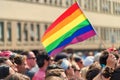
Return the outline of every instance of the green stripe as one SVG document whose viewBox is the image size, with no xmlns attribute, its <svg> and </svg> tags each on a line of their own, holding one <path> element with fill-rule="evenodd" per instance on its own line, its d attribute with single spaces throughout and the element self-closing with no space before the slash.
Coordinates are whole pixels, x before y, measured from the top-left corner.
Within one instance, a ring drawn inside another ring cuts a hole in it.
<svg viewBox="0 0 120 80">
<path fill-rule="evenodd" d="M 46 47 L 46 51 L 49 52 L 53 50 L 55 48 L 64 40 L 69 37 L 75 32 L 79 29 L 84 27 L 90 24 L 87 18 L 86 20 L 85 20 L 81 23 L 76 26 L 72 29 L 59 38 Z"/>
</svg>

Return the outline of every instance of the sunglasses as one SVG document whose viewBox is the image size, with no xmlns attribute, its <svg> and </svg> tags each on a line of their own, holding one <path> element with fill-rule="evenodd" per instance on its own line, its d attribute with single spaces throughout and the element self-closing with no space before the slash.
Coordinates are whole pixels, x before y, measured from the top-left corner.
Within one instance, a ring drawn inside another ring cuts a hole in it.
<svg viewBox="0 0 120 80">
<path fill-rule="evenodd" d="M 31 57 L 27 59 L 33 59 L 33 60 L 37 58 L 35 57 Z"/>
<path fill-rule="evenodd" d="M 80 72 L 82 70 L 78 69 L 80 70 L 77 69 L 74 69 L 75 73 L 76 71 Z"/>
<path fill-rule="evenodd" d="M 73 68 L 74 70 L 74 66 L 68 66 L 68 70 L 69 69 Z"/>
</svg>

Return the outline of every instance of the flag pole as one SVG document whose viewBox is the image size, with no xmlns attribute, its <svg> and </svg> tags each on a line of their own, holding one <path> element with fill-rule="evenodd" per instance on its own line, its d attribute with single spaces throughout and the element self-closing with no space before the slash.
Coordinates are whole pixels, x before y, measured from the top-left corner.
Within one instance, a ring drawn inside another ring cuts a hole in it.
<svg viewBox="0 0 120 80">
<path fill-rule="evenodd" d="M 102 38 L 98 35 L 96 30 L 94 28 L 93 26 L 93 28 L 97 35 L 100 40 L 100 43 L 105 47 L 103 48 L 107 49 L 105 43 Z M 77 0 L 76 0 L 73 1 L 77 2 L 78 6 L 79 4 Z M 81 10 L 80 6 L 79 7 Z M 82 9 L 82 11 L 83 11 L 83 10 Z M 92 25 L 92 24 L 91 23 L 91 25 Z"/>
</svg>

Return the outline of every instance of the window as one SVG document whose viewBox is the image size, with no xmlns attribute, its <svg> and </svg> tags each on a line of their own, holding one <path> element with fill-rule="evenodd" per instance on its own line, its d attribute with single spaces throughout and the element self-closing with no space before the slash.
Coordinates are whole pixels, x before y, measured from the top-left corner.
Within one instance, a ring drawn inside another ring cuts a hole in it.
<svg viewBox="0 0 120 80">
<path fill-rule="evenodd" d="M 62 6 L 62 0 L 59 0 L 59 5 Z"/>
<path fill-rule="evenodd" d="M 101 38 L 107 42 L 110 42 L 112 38 L 111 39 L 112 32 L 112 28 L 107 27 L 103 27 L 102 26 L 101 31 L 100 35 L 101 33 Z"/>
<path fill-rule="evenodd" d="M 52 4 L 52 0 L 49 0 L 49 3 Z"/>
<path fill-rule="evenodd" d="M 69 6 L 69 0 L 66 0 L 65 4 L 66 2 L 66 6 Z"/>
<path fill-rule="evenodd" d="M 114 28 L 112 33 L 111 36 L 111 42 L 112 44 L 116 42 L 116 38 L 117 32 L 116 34 L 116 29 Z"/>
<path fill-rule="evenodd" d="M 120 3 L 114 2 L 113 5 L 113 14 L 120 15 Z"/>
<path fill-rule="evenodd" d="M 36 2 L 39 2 L 39 0 L 36 0 Z"/>
<path fill-rule="evenodd" d="M 55 5 L 57 5 L 57 0 L 55 0 Z"/>
<path fill-rule="evenodd" d="M 24 36 L 24 40 L 27 41 L 28 41 L 28 27 L 26 22 L 24 25 L 24 31 L 23 29 Z"/>
<path fill-rule="evenodd" d="M 105 30 L 104 27 L 101 27 L 101 31 L 100 35 L 101 33 L 101 38 L 104 40 L 106 40 Z"/>
<path fill-rule="evenodd" d="M 56 0 L 58 5 L 58 6 L 62 6 L 62 0 Z"/>
<path fill-rule="evenodd" d="M 81 0 L 78 0 L 79 5 L 82 6 L 82 4 Z"/>
<path fill-rule="evenodd" d="M 35 25 L 31 24 L 30 29 L 30 37 L 31 41 L 34 41 L 34 35 L 35 37 L 34 32 L 34 26 Z"/>
<path fill-rule="evenodd" d="M 40 41 L 40 25 L 38 24 L 35 26 L 37 27 L 36 29 L 37 31 L 36 30 L 37 37 L 37 41 Z"/>
<path fill-rule="evenodd" d="M 97 0 L 92 0 L 91 7 L 92 5 L 92 9 L 90 10 L 94 11 L 97 11 L 98 6 L 96 5 L 98 5 Z"/>
<path fill-rule="evenodd" d="M 66 8 L 67 7 L 71 5 L 72 5 L 73 1 L 74 0 L 66 0 L 65 3 Z"/>
<path fill-rule="evenodd" d="M 17 23 L 17 40 L 20 41 L 21 41 L 22 37 L 21 39 L 21 23 Z"/>
<path fill-rule="evenodd" d="M 110 32 L 109 28 L 104 28 L 105 30 L 105 38 L 107 42 L 109 39 L 109 30 Z"/>
<path fill-rule="evenodd" d="M 11 23 L 9 21 L 7 24 L 7 39 L 8 41 L 12 41 L 12 34 Z"/>
<path fill-rule="evenodd" d="M 85 10 L 93 11 L 97 11 L 97 0 L 85 0 L 84 7 Z"/>
<path fill-rule="evenodd" d="M 120 34 L 120 29 L 118 29 L 118 33 L 117 38 L 118 36 L 118 40 L 120 43 L 120 36 L 119 38 Z"/>
<path fill-rule="evenodd" d="M 73 3 L 73 0 L 70 0 L 70 5 L 74 4 Z"/>
<path fill-rule="evenodd" d="M 111 11 L 111 6 L 110 1 L 104 0 L 100 0 L 100 11 L 104 13 L 110 13 Z"/>
<path fill-rule="evenodd" d="M 48 26 L 47 25 L 46 23 L 45 25 L 45 31 L 46 31 Z"/>
<path fill-rule="evenodd" d="M 47 3 L 47 0 L 44 0 L 44 3 Z"/>
<path fill-rule="evenodd" d="M 4 41 L 4 23 L 2 22 L 0 22 L 0 41 Z"/>
<path fill-rule="evenodd" d="M 84 0 L 84 9 L 86 10 L 90 10 L 90 0 Z"/>
<path fill-rule="evenodd" d="M 116 28 L 116 41 L 119 42 L 119 28 Z"/>
</svg>

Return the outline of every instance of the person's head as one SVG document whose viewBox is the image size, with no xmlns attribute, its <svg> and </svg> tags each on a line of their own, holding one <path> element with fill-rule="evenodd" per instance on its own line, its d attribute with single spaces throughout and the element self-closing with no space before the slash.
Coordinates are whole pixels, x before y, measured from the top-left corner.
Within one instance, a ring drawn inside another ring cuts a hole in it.
<svg viewBox="0 0 120 80">
<path fill-rule="evenodd" d="M 47 76 L 45 80 L 63 80 L 65 79 L 58 76 L 48 76 L 48 78 Z"/>
<path fill-rule="evenodd" d="M 56 62 L 60 60 L 68 57 L 69 56 L 65 53 L 61 53 L 56 55 L 54 60 L 56 61 Z"/>
<path fill-rule="evenodd" d="M 87 56 L 84 60 L 83 62 L 84 66 L 89 66 L 93 64 L 94 60 L 94 56 Z"/>
<path fill-rule="evenodd" d="M 90 65 L 86 73 L 86 75 L 85 75 L 87 80 L 93 80 L 93 79 L 102 69 L 99 63 L 97 62 L 95 62 L 91 65 Z"/>
<path fill-rule="evenodd" d="M 68 62 L 68 60 L 64 58 L 65 59 L 61 59 L 63 60 L 58 61 L 58 65 L 62 66 L 60 67 L 64 69 L 67 76 L 70 75 L 68 76 L 73 76 L 74 74 L 74 69 L 72 68 L 72 64 L 71 64 L 69 60 Z"/>
<path fill-rule="evenodd" d="M 19 73 L 25 73 L 26 69 L 28 68 L 26 60 L 26 57 L 22 55 L 17 55 L 14 59 L 14 61 L 16 65 L 17 69 Z"/>
<path fill-rule="evenodd" d="M 101 66 L 104 67 L 106 65 L 106 61 L 108 57 L 109 53 L 107 50 L 106 50 L 102 52 L 99 60 Z"/>
<path fill-rule="evenodd" d="M 95 62 L 91 65 L 90 65 L 88 69 L 94 69 L 95 68 L 102 69 L 102 68 L 99 63 L 100 62 Z"/>
<path fill-rule="evenodd" d="M 96 53 L 94 57 L 94 62 L 99 62 L 100 56 L 101 56 L 101 52 L 97 53 Z"/>
<path fill-rule="evenodd" d="M 21 54 L 24 55 L 27 57 L 26 61 L 27 59 L 27 63 L 30 68 L 34 67 L 36 64 L 36 58 L 35 54 L 31 51 L 26 51 Z"/>
<path fill-rule="evenodd" d="M 88 54 L 88 56 L 94 56 L 94 54 L 91 50 Z"/>
<path fill-rule="evenodd" d="M 86 79 L 89 80 L 93 80 L 95 76 L 99 74 L 101 70 L 102 69 L 96 68 L 91 68 L 93 69 L 89 69 L 86 74 Z"/>
<path fill-rule="evenodd" d="M 9 58 L 12 54 L 12 52 L 10 51 L 4 51 L 0 52 L 0 57 L 5 57 Z"/>
<path fill-rule="evenodd" d="M 20 73 L 14 73 L 16 74 L 11 74 L 4 79 L 5 80 L 29 80 L 31 79 L 27 76 Z"/>
<path fill-rule="evenodd" d="M 36 60 L 39 68 L 43 67 L 47 67 L 49 63 L 50 59 L 49 55 L 45 52 L 40 52 L 42 53 L 39 53 L 36 57 L 37 60 Z"/>
<path fill-rule="evenodd" d="M 46 79 L 48 80 L 48 76 L 49 77 L 53 76 L 62 78 L 62 80 L 67 80 L 67 79 L 64 69 L 62 69 L 59 65 L 55 64 L 52 64 L 48 66 L 46 72 Z"/>
<path fill-rule="evenodd" d="M 79 57 L 78 55 L 74 57 L 74 61 L 76 62 L 80 69 L 83 68 L 84 64 L 83 66 L 83 62 L 81 58 L 82 57 Z"/>
<path fill-rule="evenodd" d="M 117 54 L 118 54 L 118 50 L 115 48 L 108 48 L 107 51 L 111 53 L 113 53 L 113 52 Z"/>
<path fill-rule="evenodd" d="M 0 57 L 0 65 L 4 63 L 5 63 L 6 59 L 7 60 L 9 59 L 5 57 Z"/>
<path fill-rule="evenodd" d="M 5 64 L 12 68 L 14 71 L 17 71 L 17 69 L 15 65 L 15 64 L 12 63 L 8 58 L 4 57 L 0 57 L 0 64 Z"/>
<path fill-rule="evenodd" d="M 0 65 L 0 79 L 4 79 L 6 77 L 10 74 L 14 74 L 15 72 L 12 68 L 5 64 L 1 64 L 3 65 Z"/>
<path fill-rule="evenodd" d="M 100 58 L 99 57 L 99 62 L 101 66 L 102 67 L 106 66 L 107 62 L 107 61 L 109 54 L 113 54 L 111 55 L 115 56 L 115 57 L 117 61 L 119 57 L 116 53 L 112 52 L 109 52 L 106 50 L 102 52 Z"/>
</svg>

